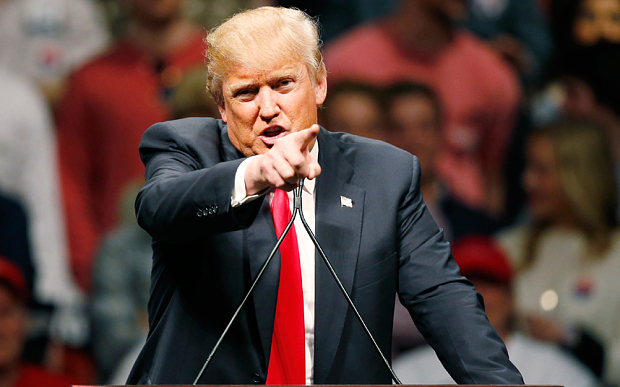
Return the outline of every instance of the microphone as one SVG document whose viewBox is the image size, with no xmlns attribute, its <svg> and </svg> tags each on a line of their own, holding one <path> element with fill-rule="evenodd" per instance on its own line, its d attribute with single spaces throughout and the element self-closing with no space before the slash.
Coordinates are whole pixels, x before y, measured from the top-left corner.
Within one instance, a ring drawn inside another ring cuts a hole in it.
<svg viewBox="0 0 620 387">
<path fill-rule="evenodd" d="M 215 345 L 197 376 L 193 384 L 196 385 L 208 366 L 212 360 L 223 339 L 229 330 L 237 316 L 249 298 L 256 285 L 292 226 L 295 218 L 299 213 L 304 228 L 310 237 L 314 245 L 342 293 L 373 345 L 386 367 L 390 373 L 393 380 L 398 386 L 403 384 L 396 375 L 364 321 L 334 269 L 304 217 L 302 209 L 302 192 L 305 179 L 301 179 L 298 185 L 293 191 L 294 198 L 293 203 L 293 209 L 290 221 L 276 243 L 251 285 L 248 291 L 237 308 Z"/>
</svg>

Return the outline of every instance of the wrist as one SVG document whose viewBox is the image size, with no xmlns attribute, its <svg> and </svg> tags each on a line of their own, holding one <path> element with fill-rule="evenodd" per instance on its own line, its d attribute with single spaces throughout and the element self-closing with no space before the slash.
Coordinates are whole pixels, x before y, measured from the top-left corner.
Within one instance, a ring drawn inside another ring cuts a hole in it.
<svg viewBox="0 0 620 387">
<path fill-rule="evenodd" d="M 260 170 L 260 162 L 263 156 L 259 155 L 260 156 L 254 156 L 245 169 L 244 178 L 246 193 L 249 196 L 258 194 L 264 191 L 268 188 L 271 188 L 271 186 L 266 180 L 262 178 L 262 174 Z"/>
</svg>

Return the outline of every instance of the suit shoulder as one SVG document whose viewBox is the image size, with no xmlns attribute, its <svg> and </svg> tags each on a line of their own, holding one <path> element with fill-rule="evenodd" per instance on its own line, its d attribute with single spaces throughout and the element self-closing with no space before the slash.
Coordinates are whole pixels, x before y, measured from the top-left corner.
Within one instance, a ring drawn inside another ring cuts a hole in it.
<svg viewBox="0 0 620 387">
<path fill-rule="evenodd" d="M 148 128 L 143 137 L 143 142 L 146 140 L 155 140 L 164 141 L 171 140 L 180 141 L 188 143 L 192 143 L 198 141 L 218 141 L 221 127 L 220 120 L 207 117 L 191 117 L 182 119 L 160 122 L 155 124 Z"/>
<path fill-rule="evenodd" d="M 139 149 L 142 158 L 145 163 L 154 155 L 163 152 L 167 153 L 172 152 L 182 152 L 189 155 L 194 159 L 198 161 L 200 165 L 208 165 L 218 161 L 220 159 L 221 147 L 221 139 L 222 131 L 225 127 L 223 121 L 212 118 L 200 117 L 192 117 L 177 120 L 167 121 L 156 123 L 146 130 L 142 138 Z"/>
<path fill-rule="evenodd" d="M 383 141 L 368 138 L 341 132 L 328 132 L 331 137 L 337 142 L 341 152 L 347 155 L 358 157 L 360 156 L 372 161 L 381 163 L 384 162 L 389 164 L 394 163 L 401 165 L 404 163 L 411 163 L 411 159 L 416 157 L 406 151 Z"/>
</svg>

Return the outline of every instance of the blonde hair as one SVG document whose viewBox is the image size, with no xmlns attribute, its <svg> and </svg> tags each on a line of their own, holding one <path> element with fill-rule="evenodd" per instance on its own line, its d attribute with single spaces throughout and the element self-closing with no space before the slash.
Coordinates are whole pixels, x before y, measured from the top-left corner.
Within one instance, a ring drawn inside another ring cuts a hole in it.
<svg viewBox="0 0 620 387">
<path fill-rule="evenodd" d="M 207 61 L 207 87 L 216 102 L 222 107 L 224 101 L 222 87 L 224 79 L 233 71 L 239 67 L 244 67 L 253 70 L 265 69 L 281 63 L 283 59 L 304 63 L 314 85 L 322 77 L 327 75 L 320 50 L 321 43 L 319 38 L 318 23 L 307 14 L 297 9 L 278 7 L 261 7 L 256 9 L 240 12 L 209 32 L 206 39 L 208 47 L 206 53 Z"/>
<path fill-rule="evenodd" d="M 617 225 L 618 197 L 618 190 L 615 175 L 615 165 L 606 131 L 602 128 L 590 122 L 580 121 L 558 123 L 533 133 L 532 137 L 542 136 L 551 140 L 553 144 L 554 157 L 557 165 L 560 183 L 569 203 L 571 209 L 577 220 L 578 226 L 585 234 L 589 244 L 589 251 L 591 256 L 601 256 L 610 245 L 611 233 Z M 537 242 L 542 231 L 547 227 L 543 224 L 534 225 L 526 253 L 526 264 L 532 262 Z"/>
</svg>

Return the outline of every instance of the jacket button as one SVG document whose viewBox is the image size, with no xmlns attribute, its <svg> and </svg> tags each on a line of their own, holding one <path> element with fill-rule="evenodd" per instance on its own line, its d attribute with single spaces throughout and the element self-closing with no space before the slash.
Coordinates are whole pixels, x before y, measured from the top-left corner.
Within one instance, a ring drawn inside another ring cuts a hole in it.
<svg viewBox="0 0 620 387">
<path fill-rule="evenodd" d="M 198 217 L 202 217 L 203 215 L 203 214 L 202 210 L 198 210 L 196 214 Z"/>
<path fill-rule="evenodd" d="M 203 209 L 202 212 L 203 216 L 205 216 L 205 217 L 209 215 L 208 209 Z"/>
<path fill-rule="evenodd" d="M 252 377 L 254 383 L 257 384 L 263 384 L 263 383 L 262 379 L 258 373 L 254 373 Z"/>
</svg>

